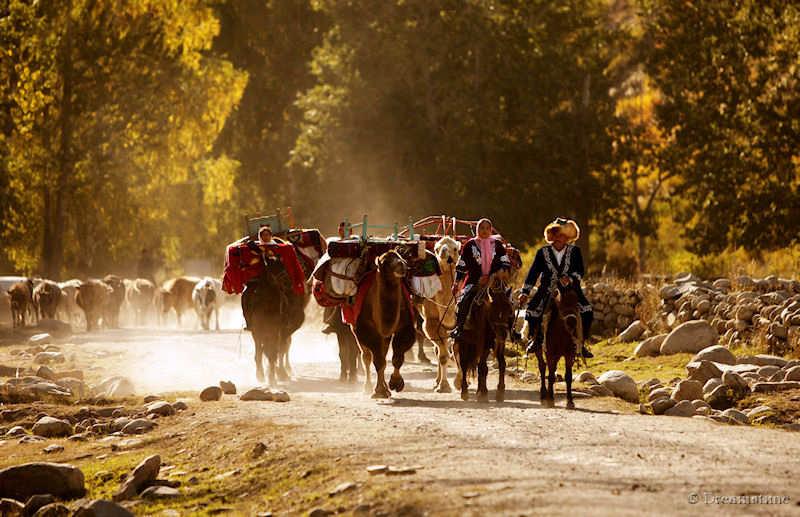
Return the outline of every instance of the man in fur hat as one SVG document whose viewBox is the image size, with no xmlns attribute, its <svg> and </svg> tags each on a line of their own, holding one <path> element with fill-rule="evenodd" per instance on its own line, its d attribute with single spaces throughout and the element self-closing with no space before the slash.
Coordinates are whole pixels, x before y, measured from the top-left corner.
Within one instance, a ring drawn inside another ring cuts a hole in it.
<svg viewBox="0 0 800 517">
<path fill-rule="evenodd" d="M 574 245 L 580 235 L 580 229 L 575 221 L 564 218 L 557 218 L 545 228 L 544 234 L 547 245 L 540 248 L 537 252 L 532 266 L 526 278 L 519 300 L 521 305 L 528 302 L 526 314 L 532 340 L 527 350 L 529 354 L 541 349 L 544 337 L 541 326 L 543 314 L 548 306 L 553 292 L 557 287 L 572 287 L 577 291 L 582 325 L 582 335 L 588 339 L 593 318 L 593 311 L 581 288 L 581 283 L 584 272 L 584 266 L 580 248 Z M 582 356 L 588 358 L 594 357 L 584 344 Z M 538 279 L 540 284 L 533 297 L 529 299 L 530 293 Z"/>
</svg>

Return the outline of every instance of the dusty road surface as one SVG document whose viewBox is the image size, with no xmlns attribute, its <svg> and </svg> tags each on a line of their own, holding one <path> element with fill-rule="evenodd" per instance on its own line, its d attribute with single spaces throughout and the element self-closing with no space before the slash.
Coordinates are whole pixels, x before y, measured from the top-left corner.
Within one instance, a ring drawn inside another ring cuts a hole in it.
<svg viewBox="0 0 800 517">
<path fill-rule="evenodd" d="M 297 461 L 319 461 L 320 465 L 307 465 L 306 475 L 320 468 L 327 473 L 323 483 L 331 488 L 350 481 L 356 484 L 334 499 L 303 497 L 302 488 L 289 486 L 276 501 L 247 491 L 229 505 L 235 514 L 259 510 L 303 514 L 315 506 L 345 513 L 459 515 L 551 515 L 732 514 L 800 514 L 800 435 L 788 431 L 719 425 L 704 419 L 636 415 L 634 406 L 612 399 L 577 398 L 578 410 L 566 411 L 560 398 L 556 410 L 540 407 L 533 386 L 512 382 L 505 403 L 462 402 L 457 394 L 432 393 L 434 369 L 412 361 L 403 368 L 407 388 L 389 401 L 375 401 L 363 393 L 362 385 L 339 384 L 336 338 L 321 335 L 314 324 L 295 335 L 292 352 L 293 380 L 280 386 L 292 396 L 291 403 L 245 402 L 228 395 L 220 402 L 202 403 L 191 393 L 224 379 L 235 381 L 240 391 L 256 384 L 250 335 L 233 330 L 210 332 L 146 329 L 109 331 L 74 335 L 63 349 L 76 366 L 84 368 L 90 380 L 121 373 L 134 381 L 139 395 L 178 391 L 190 399 L 191 416 L 184 416 L 174 425 L 196 436 L 213 437 L 214 447 L 240 451 L 268 430 L 286 451 L 313 454 Z M 730 498 L 743 495 L 789 496 L 786 504 L 735 504 Z M 413 469 L 413 473 L 393 476 L 371 475 L 365 468 L 376 464 Z M 167 458 L 181 446 L 181 440 L 147 445 Z"/>
</svg>

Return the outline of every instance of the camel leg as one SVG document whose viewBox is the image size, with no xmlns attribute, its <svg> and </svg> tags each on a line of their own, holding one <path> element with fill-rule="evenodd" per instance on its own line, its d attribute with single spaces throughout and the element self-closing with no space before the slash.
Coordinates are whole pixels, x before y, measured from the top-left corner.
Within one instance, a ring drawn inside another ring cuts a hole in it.
<svg viewBox="0 0 800 517">
<path fill-rule="evenodd" d="M 574 409 L 575 407 L 572 394 L 572 373 L 573 359 L 568 357 L 565 360 L 565 379 L 567 391 L 567 403 L 566 405 L 567 409 Z"/>
<path fill-rule="evenodd" d="M 378 354 L 373 353 L 372 359 L 376 374 L 375 388 L 372 395 L 372 399 L 383 399 L 390 398 L 390 389 L 386 382 L 385 376 L 386 362 L 386 355 L 389 345 L 388 338 L 382 338 L 378 345 L 380 350 Z"/>
<path fill-rule="evenodd" d="M 371 393 L 373 390 L 372 371 L 370 367 L 373 361 L 372 354 L 371 350 L 366 347 L 361 347 L 361 360 L 365 370 L 364 393 Z"/>
<path fill-rule="evenodd" d="M 452 390 L 447 377 L 448 373 L 448 365 L 450 357 L 447 344 L 446 337 L 444 337 L 440 334 L 439 339 L 435 342 L 438 359 L 438 366 L 437 385 L 435 391 L 439 393 L 450 393 Z"/>
<path fill-rule="evenodd" d="M 253 337 L 255 345 L 255 351 L 254 358 L 256 366 L 256 376 L 259 382 L 262 383 L 265 381 L 263 366 L 263 344 L 254 335 Z"/>
<path fill-rule="evenodd" d="M 417 334 L 414 325 L 409 325 L 404 328 L 401 328 L 392 338 L 391 344 L 393 352 L 392 362 L 394 369 L 390 379 L 389 387 L 393 390 L 399 392 L 403 390 L 405 384 L 401 374 L 400 370 L 404 362 L 404 352 L 413 348 Z"/>
<path fill-rule="evenodd" d="M 339 351 L 340 367 L 340 373 L 339 382 L 345 383 L 348 378 L 349 354 L 348 343 L 346 342 L 346 338 L 342 330 L 337 330 L 336 333 Z"/>
<path fill-rule="evenodd" d="M 496 396 L 496 402 L 504 402 L 505 386 L 506 357 L 504 353 L 505 343 L 503 342 L 497 345 L 495 353 L 496 359 L 498 366 L 498 382 Z"/>
<path fill-rule="evenodd" d="M 427 364 L 431 363 L 430 359 L 426 355 L 424 349 L 425 336 L 420 332 L 417 337 L 417 359 L 420 363 Z"/>
</svg>

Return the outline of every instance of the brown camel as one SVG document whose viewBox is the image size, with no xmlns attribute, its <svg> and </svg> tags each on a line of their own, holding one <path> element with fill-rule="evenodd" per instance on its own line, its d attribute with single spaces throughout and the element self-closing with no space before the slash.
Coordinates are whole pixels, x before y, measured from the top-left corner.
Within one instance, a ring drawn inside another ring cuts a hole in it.
<svg viewBox="0 0 800 517">
<path fill-rule="evenodd" d="M 550 407 L 554 407 L 554 385 L 558 363 L 563 356 L 565 363 L 565 373 L 564 378 L 567 389 L 567 409 L 575 409 L 572 392 L 572 369 L 577 353 L 582 348 L 582 334 L 578 292 L 571 288 L 558 288 L 554 296 L 552 296 L 548 310 L 548 320 L 545 333 L 544 350 L 546 361 L 541 347 L 536 353 L 540 374 L 540 399 L 543 405 Z M 547 377 L 547 385 L 544 384 Z"/>
<path fill-rule="evenodd" d="M 488 402 L 488 392 L 487 383 L 488 367 L 487 360 L 490 352 L 494 351 L 499 371 L 499 377 L 496 395 L 496 400 L 501 403 L 504 399 L 505 387 L 504 379 L 506 366 L 505 353 L 505 343 L 509 336 L 511 322 L 513 315 L 513 309 L 510 299 L 510 290 L 505 285 L 506 272 L 498 272 L 491 277 L 484 292 L 479 292 L 476 296 L 471 315 L 462 335 L 455 340 L 454 353 L 462 374 L 460 381 L 461 397 L 465 401 L 469 399 L 467 377 L 477 369 L 478 380 L 477 397 L 478 402 Z"/>
<path fill-rule="evenodd" d="M 413 347 L 416 340 L 415 320 L 412 303 L 408 296 L 403 283 L 407 272 L 407 264 L 397 251 L 392 250 L 385 253 L 376 259 L 377 271 L 372 273 L 371 285 L 366 286 L 361 311 L 352 327 L 362 353 L 362 360 L 366 371 L 365 390 L 369 391 L 372 385 L 369 363 L 373 364 L 377 377 L 372 398 L 390 398 L 390 389 L 399 392 L 404 388 L 404 381 L 400 373 L 400 369 L 404 361 L 404 354 Z M 392 362 L 394 369 L 387 387 L 385 377 L 386 358 L 390 344 L 392 348 Z"/>
</svg>

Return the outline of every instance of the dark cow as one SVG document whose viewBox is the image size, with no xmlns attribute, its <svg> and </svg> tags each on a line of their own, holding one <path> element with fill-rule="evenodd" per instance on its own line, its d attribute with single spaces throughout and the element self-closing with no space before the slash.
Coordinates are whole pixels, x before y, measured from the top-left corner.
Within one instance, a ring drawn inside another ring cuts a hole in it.
<svg viewBox="0 0 800 517">
<path fill-rule="evenodd" d="M 107 284 L 112 290 L 105 305 L 103 313 L 104 326 L 108 328 L 119 328 L 119 315 L 122 304 L 125 299 L 125 286 L 123 280 L 119 277 L 115 275 L 108 275 L 103 278 L 103 282 Z"/>
<path fill-rule="evenodd" d="M 48 280 L 42 280 L 33 290 L 33 305 L 40 319 L 48 318 L 55 319 L 57 311 L 63 295 L 62 291 L 55 282 Z"/>
<path fill-rule="evenodd" d="M 34 288 L 33 280 L 28 279 L 16 283 L 9 288 L 8 293 L 10 297 L 10 302 L 12 317 L 13 327 L 24 327 L 27 323 L 26 316 L 28 312 L 33 306 L 33 300 L 32 296 Z"/>
<path fill-rule="evenodd" d="M 99 327 L 101 318 L 105 313 L 107 303 L 113 293 L 113 289 L 103 281 L 95 279 L 91 279 L 80 283 L 77 291 L 75 300 L 77 305 L 84 311 L 86 321 L 87 331 L 93 330 Z"/>
<path fill-rule="evenodd" d="M 139 326 L 143 325 L 148 314 L 152 309 L 155 303 L 156 287 L 151 281 L 143 278 L 139 278 L 134 280 L 124 280 L 126 289 L 125 296 L 126 300 L 134 314 L 135 320 L 135 324 Z"/>
<path fill-rule="evenodd" d="M 183 313 L 193 307 L 192 294 L 194 287 L 200 280 L 199 278 L 186 276 L 167 280 L 158 294 L 159 298 L 160 313 L 159 318 L 165 319 L 170 310 L 174 309 L 176 314 L 178 327 L 181 325 L 181 317 Z"/>
</svg>

